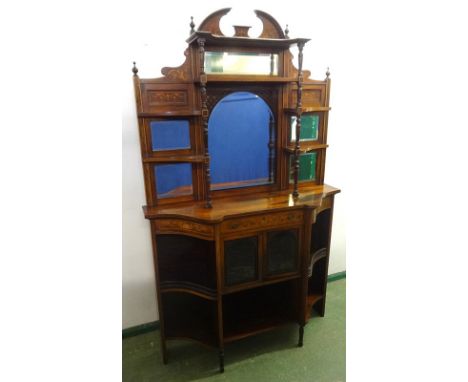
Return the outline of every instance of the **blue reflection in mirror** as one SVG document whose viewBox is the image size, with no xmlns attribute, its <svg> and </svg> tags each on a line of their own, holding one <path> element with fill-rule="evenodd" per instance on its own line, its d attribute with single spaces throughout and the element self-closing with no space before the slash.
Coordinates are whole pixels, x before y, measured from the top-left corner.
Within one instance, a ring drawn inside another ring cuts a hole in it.
<svg viewBox="0 0 468 382">
<path fill-rule="evenodd" d="M 189 163 L 178 163 L 174 164 L 163 164 L 154 166 L 156 183 L 157 198 L 166 198 L 192 194 L 192 165 Z"/>
<path fill-rule="evenodd" d="M 209 142 L 208 146 L 211 159 L 210 165 L 212 190 L 251 186 L 272 183 L 274 171 L 274 119 L 270 108 L 262 98 L 250 92 L 234 92 L 225 97 L 216 105 L 211 113 L 209 121 Z"/>
<path fill-rule="evenodd" d="M 151 121 L 150 125 L 152 146 L 152 150 L 155 151 L 182 149 L 190 148 L 190 143 L 189 122 L 186 120 L 167 120 L 165 121 Z"/>
</svg>

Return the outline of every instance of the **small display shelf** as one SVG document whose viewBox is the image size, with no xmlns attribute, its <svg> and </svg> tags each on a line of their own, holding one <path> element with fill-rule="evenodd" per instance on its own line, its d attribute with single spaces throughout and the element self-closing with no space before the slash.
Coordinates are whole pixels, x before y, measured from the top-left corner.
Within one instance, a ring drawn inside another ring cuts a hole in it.
<svg viewBox="0 0 468 382">
<path fill-rule="evenodd" d="M 314 307 L 316 303 L 323 301 L 324 294 L 310 294 L 307 296 L 306 311 L 307 319 L 310 319 L 312 315 L 312 310 Z"/>
<path fill-rule="evenodd" d="M 193 295 L 184 293 L 173 292 L 162 294 L 162 302 L 166 308 L 164 316 L 164 331 L 167 339 L 175 339 L 186 338 L 195 340 L 209 346 L 215 347 L 217 344 L 217 328 L 216 303 Z"/>
<path fill-rule="evenodd" d="M 324 210 L 317 214 L 315 222 L 312 226 L 311 235 L 311 246 L 310 253 L 312 254 L 319 250 L 324 248 L 328 249 L 329 245 L 331 230 L 330 232 L 331 216 L 331 209 L 329 208 Z"/>
<path fill-rule="evenodd" d="M 262 332 L 267 331 L 279 326 L 295 322 L 297 323 L 299 319 L 298 310 L 294 303 L 297 298 L 297 289 L 298 280 L 291 280 L 284 282 L 247 290 L 223 296 L 224 339 L 227 342 L 246 337 Z"/>
<path fill-rule="evenodd" d="M 308 275 L 309 279 L 311 277 L 313 272 L 313 268 L 316 262 L 321 259 L 327 256 L 328 252 L 327 248 L 322 248 L 318 250 L 311 254 L 310 263 L 308 270 Z"/>
<path fill-rule="evenodd" d="M 329 249 L 330 244 L 331 224 L 331 208 L 327 208 L 317 214 L 315 222 L 312 226 L 311 235 L 310 256 L 310 260 L 308 272 L 308 300 L 307 311 L 309 315 L 312 307 L 323 317 L 325 313 L 325 302 L 327 282 Z"/>
<path fill-rule="evenodd" d="M 210 296 L 216 296 L 216 262 L 214 242 L 185 235 L 162 234 L 157 236 L 158 263 L 160 271 L 160 283 L 163 288 L 172 289 L 176 288 L 183 289 L 192 289 L 197 292 L 204 293 Z"/>
<path fill-rule="evenodd" d="M 321 106 L 311 106 L 307 107 L 302 107 L 302 113 L 322 112 L 326 112 L 331 110 L 331 107 L 325 106 L 327 107 Z M 297 111 L 297 109 L 293 108 L 286 108 L 283 110 L 287 113 L 291 114 L 295 114 Z"/>
</svg>

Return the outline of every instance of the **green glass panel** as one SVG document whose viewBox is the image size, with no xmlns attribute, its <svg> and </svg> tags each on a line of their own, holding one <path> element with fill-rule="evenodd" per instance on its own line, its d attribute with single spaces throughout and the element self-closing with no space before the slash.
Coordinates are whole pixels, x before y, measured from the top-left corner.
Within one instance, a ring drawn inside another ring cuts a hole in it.
<svg viewBox="0 0 468 382">
<path fill-rule="evenodd" d="M 301 138 L 300 140 L 303 141 L 318 140 L 319 119 L 319 115 L 306 114 L 301 116 L 301 130 L 300 134 Z M 290 131 L 290 140 L 295 142 L 296 136 L 295 137 L 296 130 L 295 132 L 296 126 L 296 120 L 297 120 L 296 116 L 292 116 L 290 126 L 291 130 Z"/>
<path fill-rule="evenodd" d="M 300 167 L 299 168 L 298 181 L 311 181 L 315 180 L 316 173 L 316 169 L 317 153 L 309 153 L 303 154 L 299 156 L 299 163 Z M 290 161 L 290 168 L 292 169 L 293 156 L 291 156 Z M 291 171 L 290 181 L 294 180 L 293 179 L 293 172 Z"/>
</svg>

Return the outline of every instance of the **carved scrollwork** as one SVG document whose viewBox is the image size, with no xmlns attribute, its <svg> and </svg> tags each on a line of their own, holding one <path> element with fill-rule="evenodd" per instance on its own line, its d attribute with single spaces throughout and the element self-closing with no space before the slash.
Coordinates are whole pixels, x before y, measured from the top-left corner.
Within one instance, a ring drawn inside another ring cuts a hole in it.
<svg viewBox="0 0 468 382">
<path fill-rule="evenodd" d="M 298 69 L 294 66 L 293 62 L 293 55 L 290 50 L 286 50 L 285 53 L 285 59 L 290 69 L 289 72 L 289 77 L 297 78 L 297 77 L 299 73 Z M 303 81 L 306 81 L 310 79 L 311 72 L 308 70 L 303 70 L 302 73 Z"/>
<path fill-rule="evenodd" d="M 262 33 L 258 38 L 270 38 L 283 39 L 287 38 L 278 22 L 273 17 L 267 13 L 259 10 L 254 10 L 256 16 L 262 21 L 263 27 Z M 230 12 L 231 8 L 223 8 L 211 14 L 202 22 L 198 28 L 199 31 L 209 32 L 214 35 L 224 36 L 220 28 L 220 21 L 223 16 Z M 241 34 L 236 30 L 236 36 L 248 37 L 246 30 L 243 30 Z"/>
<path fill-rule="evenodd" d="M 181 66 L 177 67 L 166 67 L 162 68 L 161 72 L 168 80 L 175 81 L 189 81 L 191 78 L 191 74 L 189 62 L 188 58 L 189 52 L 187 48 L 184 53 L 186 58 L 184 62 Z"/>
<path fill-rule="evenodd" d="M 262 21 L 263 27 L 262 33 L 258 38 L 268 38 L 285 39 L 286 37 L 281 27 L 277 21 L 273 17 L 267 13 L 259 10 L 254 11 L 258 18 Z"/>
<path fill-rule="evenodd" d="M 199 31 L 203 31 L 212 33 L 214 35 L 225 36 L 221 31 L 219 24 L 221 18 L 229 12 L 232 8 L 223 8 L 211 14 L 205 18 L 198 28 Z"/>
<path fill-rule="evenodd" d="M 171 68 L 172 69 L 166 68 L 163 69 L 169 69 L 166 71 L 162 73 L 169 79 L 173 80 L 186 81 L 188 80 L 188 77 L 187 72 L 181 69 Z"/>
<path fill-rule="evenodd" d="M 277 107 L 277 101 L 278 93 L 275 88 L 245 87 L 235 87 L 225 88 L 227 87 L 220 88 L 208 87 L 207 92 L 207 106 L 211 115 L 213 109 L 219 101 L 223 99 L 226 96 L 234 92 L 240 91 L 244 91 L 253 93 L 257 95 L 263 99 L 268 105 L 274 114 Z"/>
</svg>

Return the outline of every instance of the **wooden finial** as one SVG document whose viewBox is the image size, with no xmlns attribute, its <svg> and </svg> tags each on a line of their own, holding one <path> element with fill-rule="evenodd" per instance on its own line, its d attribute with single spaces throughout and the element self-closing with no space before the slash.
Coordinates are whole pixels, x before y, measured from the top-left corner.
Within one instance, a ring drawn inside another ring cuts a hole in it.
<svg viewBox="0 0 468 382">
<path fill-rule="evenodd" d="M 288 36 L 289 32 L 288 25 L 287 23 L 286 28 L 284 32 L 285 34 L 285 38 L 289 39 L 289 34 Z"/>
<path fill-rule="evenodd" d="M 326 79 L 328 79 L 330 75 L 329 67 L 327 67 L 326 75 Z"/>
<path fill-rule="evenodd" d="M 193 16 L 191 16 L 190 28 L 191 26 L 190 34 L 193 34 L 195 31 L 194 27 L 195 27 L 194 21 L 193 20 Z"/>
<path fill-rule="evenodd" d="M 138 68 L 136 66 L 136 62 L 133 62 L 133 66 L 132 71 L 134 74 L 134 76 L 137 76 L 138 70 Z"/>
</svg>

